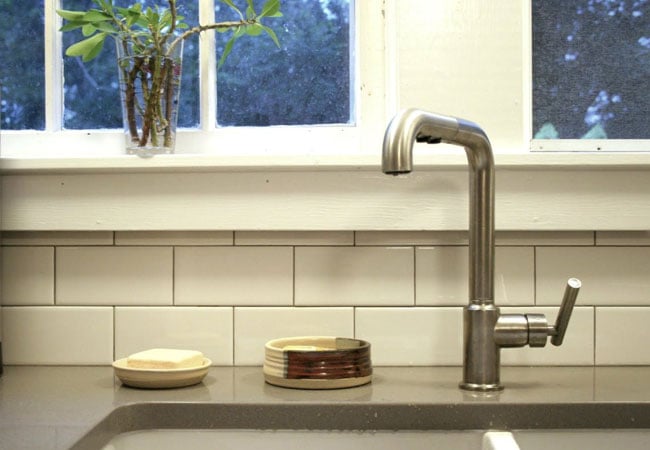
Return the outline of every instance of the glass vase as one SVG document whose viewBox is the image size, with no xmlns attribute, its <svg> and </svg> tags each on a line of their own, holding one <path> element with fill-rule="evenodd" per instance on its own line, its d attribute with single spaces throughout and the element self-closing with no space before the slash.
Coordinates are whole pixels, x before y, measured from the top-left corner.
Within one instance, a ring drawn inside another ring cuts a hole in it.
<svg viewBox="0 0 650 450">
<path fill-rule="evenodd" d="M 175 147 L 182 63 L 183 40 L 179 41 L 172 49 L 168 44 L 159 49 L 139 46 L 130 40 L 120 38 L 116 39 L 123 121 L 126 139 L 126 152 L 148 158 L 156 154 L 172 154 Z"/>
</svg>

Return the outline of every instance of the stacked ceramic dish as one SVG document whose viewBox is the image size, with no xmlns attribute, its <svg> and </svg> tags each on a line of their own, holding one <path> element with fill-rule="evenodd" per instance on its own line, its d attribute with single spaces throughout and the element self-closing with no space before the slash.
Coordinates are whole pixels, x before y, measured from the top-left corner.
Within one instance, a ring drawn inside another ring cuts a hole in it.
<svg viewBox="0 0 650 450">
<path fill-rule="evenodd" d="M 291 337 L 271 340 L 265 344 L 264 376 L 267 382 L 274 385 L 285 387 L 307 389 L 332 389 L 358 386 L 371 382 L 372 368 L 370 349 L 370 343 L 362 340 L 346 338 L 322 336 L 306 336 L 304 337 Z"/>
<path fill-rule="evenodd" d="M 201 352 L 193 350 L 167 349 L 151 349 L 129 355 L 129 357 L 117 360 L 113 364 L 115 374 L 123 384 L 133 387 L 156 389 L 190 386 L 201 382 L 207 373 L 212 363 L 210 359 L 206 358 Z"/>
</svg>

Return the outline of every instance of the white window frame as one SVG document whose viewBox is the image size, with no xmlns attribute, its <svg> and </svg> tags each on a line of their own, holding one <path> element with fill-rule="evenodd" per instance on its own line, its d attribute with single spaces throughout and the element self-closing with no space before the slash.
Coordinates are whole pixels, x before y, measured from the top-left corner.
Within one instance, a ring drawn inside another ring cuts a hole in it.
<svg viewBox="0 0 650 450">
<path fill-rule="evenodd" d="M 386 23 L 383 19 L 383 1 L 356 0 L 350 19 L 353 26 L 351 65 L 353 76 L 351 93 L 353 106 L 353 124 L 307 126 L 235 127 L 216 127 L 216 56 L 214 31 L 205 32 L 199 41 L 200 85 L 200 129 L 179 129 L 176 147 L 176 155 L 207 155 L 236 158 L 274 155 L 287 156 L 331 154 L 333 145 L 342 153 L 353 155 L 359 152 L 362 143 L 379 135 L 386 119 L 384 94 L 386 74 L 375 69 L 384 66 L 384 40 Z M 55 12 L 60 6 L 60 0 L 45 0 L 45 129 L 41 131 L 26 130 L 22 131 L 4 130 L 0 136 L 2 140 L 1 157 L 6 159 L 23 158 L 38 159 L 117 158 L 124 157 L 124 136 L 122 131 L 114 129 L 84 130 L 62 130 L 63 104 L 63 80 L 62 39 L 60 31 L 61 19 Z M 199 5 L 199 19 L 201 23 L 215 22 L 214 0 L 200 0 Z"/>
</svg>

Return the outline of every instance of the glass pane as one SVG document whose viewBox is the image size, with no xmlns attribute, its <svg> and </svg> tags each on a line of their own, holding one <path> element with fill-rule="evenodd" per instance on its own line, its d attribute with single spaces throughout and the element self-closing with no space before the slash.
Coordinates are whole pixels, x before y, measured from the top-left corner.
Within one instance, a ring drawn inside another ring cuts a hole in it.
<svg viewBox="0 0 650 450">
<path fill-rule="evenodd" d="M 81 58 L 64 56 L 64 93 L 65 99 L 64 128 L 72 129 L 122 128 L 122 122 L 119 95 L 118 70 L 116 64 L 114 41 L 108 40 L 100 56 L 90 62 L 82 63 Z M 197 127 L 199 119 L 198 37 L 185 41 L 183 63 L 183 74 L 181 84 L 181 97 L 178 123 L 178 127 Z M 198 25 L 198 1 L 184 3 L 178 7 L 179 14 L 183 15 L 190 26 Z M 97 7 L 91 0 L 62 0 L 62 9 L 77 10 L 84 10 Z M 80 31 L 64 32 L 63 37 L 64 49 L 82 38 Z M 166 2 L 151 0 L 143 0 L 139 2 L 146 6 L 160 5 L 165 7 Z M 120 6 L 131 6 L 135 1 L 118 0 L 113 3 Z"/>
<path fill-rule="evenodd" d="M 551 138 L 574 139 L 581 138 L 650 139 L 649 115 L 650 111 L 650 0 L 533 0 L 533 122 L 535 139 Z"/>
<path fill-rule="evenodd" d="M 350 20 L 353 0 L 291 0 L 282 2 L 283 18 L 267 18 L 265 24 L 274 29 L 281 44 L 280 49 L 265 35 L 254 38 L 245 36 L 237 40 L 224 66 L 220 68 L 217 77 L 217 120 L 220 125 L 254 126 L 310 124 L 345 124 L 353 122 L 351 110 L 351 37 Z M 219 21 L 237 19 L 230 8 L 219 2 L 216 6 L 216 16 Z M 219 58 L 228 39 L 228 34 L 217 33 L 217 53 Z M 246 1 L 238 0 L 236 4 L 245 10 Z M 258 12 L 263 1 L 254 1 Z"/>
<path fill-rule="evenodd" d="M 0 98 L 2 120 L 1 129 L 44 129 L 45 119 L 44 41 L 43 0 L 0 0 L 0 62 L 0 83 L 2 87 Z"/>
</svg>

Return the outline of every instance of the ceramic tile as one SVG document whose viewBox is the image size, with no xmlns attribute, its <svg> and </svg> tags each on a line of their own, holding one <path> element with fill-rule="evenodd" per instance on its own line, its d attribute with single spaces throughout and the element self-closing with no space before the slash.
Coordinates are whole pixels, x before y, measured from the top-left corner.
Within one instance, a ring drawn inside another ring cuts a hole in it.
<svg viewBox="0 0 650 450">
<path fill-rule="evenodd" d="M 454 305 L 465 306 L 468 302 L 469 291 L 468 284 L 468 247 L 417 247 L 416 252 L 416 305 L 421 306 L 433 306 Z M 529 247 L 504 247 L 495 249 L 495 274 L 494 278 L 495 300 L 498 305 L 534 305 L 534 250 Z"/>
<path fill-rule="evenodd" d="M 61 246 L 72 245 L 76 246 L 91 245 L 113 245 L 113 232 L 109 231 L 3 231 L 2 236 L 2 245 L 46 245 Z"/>
<path fill-rule="evenodd" d="M 108 307 L 30 307 L 3 307 L 3 351 L 5 364 L 64 365 L 84 365 L 111 364 L 113 355 L 113 309 Z"/>
<path fill-rule="evenodd" d="M 521 246 L 525 245 L 546 246 L 552 245 L 555 246 L 594 246 L 594 233 L 590 231 L 497 231 L 495 234 L 495 245 L 502 246 L 516 245 Z"/>
<path fill-rule="evenodd" d="M 333 305 L 338 306 L 371 305 L 412 305 L 414 300 L 413 269 L 413 249 L 402 247 L 298 247 L 295 256 L 295 305 L 300 306 Z"/>
<path fill-rule="evenodd" d="M 201 351 L 216 365 L 233 365 L 233 308 L 219 307 L 117 307 L 115 311 L 115 359 L 123 358 L 133 353 L 151 348 L 167 348 L 188 349 Z"/>
<path fill-rule="evenodd" d="M 175 249 L 175 305 L 246 305 L 257 306 L 280 305 L 291 305 L 293 298 L 293 249 L 289 247 L 180 247 Z"/>
<path fill-rule="evenodd" d="M 301 232 L 289 231 L 237 231 L 235 234 L 235 245 L 294 245 L 298 246 L 313 245 L 354 245 L 354 232 L 350 231 L 305 231 Z"/>
<path fill-rule="evenodd" d="M 596 365 L 650 365 L 650 347 L 648 343 L 650 336 L 648 325 L 650 321 L 650 308 L 636 307 L 597 307 L 596 312 Z"/>
<path fill-rule="evenodd" d="M 57 266 L 56 277 L 56 304 L 75 305 L 168 305 L 172 303 L 172 291 L 173 249 L 162 247 L 65 247 L 57 249 L 56 262 Z"/>
<path fill-rule="evenodd" d="M 235 365 L 262 365 L 264 358 L 264 346 L 269 340 L 284 337 L 313 335 L 347 337 L 354 337 L 354 313 L 353 308 L 235 308 Z"/>
<path fill-rule="evenodd" d="M 54 301 L 54 247 L 3 247 L 2 252 L 2 284 L 1 289 L 2 301 L 3 305 L 52 305 Z"/>
<path fill-rule="evenodd" d="M 357 308 L 355 316 L 356 337 L 370 342 L 372 346 L 372 363 L 377 366 L 416 365 L 462 365 L 462 308 L 434 308 L 412 307 L 410 308 Z"/>
<path fill-rule="evenodd" d="M 563 248 L 549 247 L 536 249 L 536 261 L 537 271 L 536 284 L 538 305 L 559 305 L 568 278 L 575 277 L 582 281 L 582 287 L 576 304 L 589 305 L 650 305 L 650 248 L 642 247 L 585 247 L 579 248 L 567 247 Z"/>
<path fill-rule="evenodd" d="M 467 245 L 468 241 L 468 235 L 467 231 L 356 231 L 355 243 L 359 246 L 371 245 Z"/>
<path fill-rule="evenodd" d="M 515 348 L 504 348 L 501 352 L 501 360 L 503 365 L 569 365 L 594 365 L 594 312 L 592 307 L 576 307 L 573 311 L 562 346 L 556 347 L 548 339 L 546 347 L 536 348 L 527 347 Z M 544 314 L 550 325 L 554 325 L 559 308 L 549 307 L 530 307 L 522 308 L 506 307 L 501 309 L 501 314 Z"/>
<path fill-rule="evenodd" d="M 646 246 L 650 245 L 650 231 L 647 230 L 643 231 L 600 231 L 596 232 L 596 244 L 606 246 L 610 245 L 619 246 L 623 245 L 630 246 Z"/>
<path fill-rule="evenodd" d="M 130 231 L 119 231 L 115 233 L 115 245 L 151 245 L 155 246 L 164 245 L 191 245 L 195 246 L 202 245 L 233 245 L 233 232 L 229 231 Z"/>
</svg>

